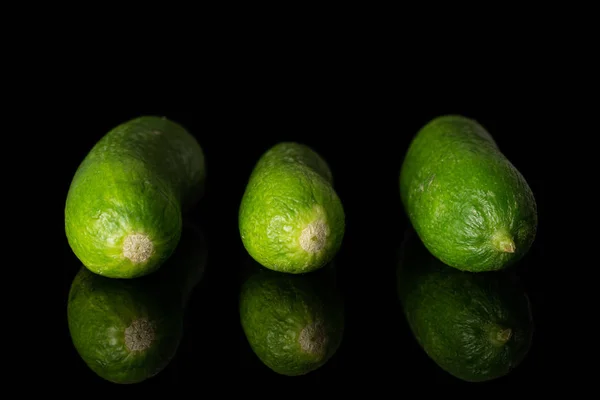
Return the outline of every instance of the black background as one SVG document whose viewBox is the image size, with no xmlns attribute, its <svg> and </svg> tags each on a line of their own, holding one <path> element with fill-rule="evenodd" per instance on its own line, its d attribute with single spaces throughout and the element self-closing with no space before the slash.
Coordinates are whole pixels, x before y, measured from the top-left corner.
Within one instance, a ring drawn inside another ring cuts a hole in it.
<svg viewBox="0 0 600 400">
<path fill-rule="evenodd" d="M 475 118 L 489 130 L 504 153 L 523 174 L 532 188 L 538 204 L 539 226 L 535 244 L 517 268 L 531 299 L 536 328 L 530 353 L 520 366 L 505 377 L 485 384 L 517 384 L 541 382 L 551 363 L 551 344 L 547 338 L 548 327 L 547 288 L 545 275 L 541 273 L 546 219 L 541 164 L 535 128 L 536 118 L 527 107 L 495 107 L 481 99 L 466 104 L 455 101 L 405 101 L 401 103 L 348 91 L 335 94 L 324 91 L 311 95 L 311 101 L 273 96 L 268 100 L 251 96 L 224 96 L 206 106 L 186 111 L 158 108 L 137 109 L 133 107 L 119 111 L 89 111 L 78 115 L 84 128 L 77 132 L 64 161 L 65 173 L 61 178 L 62 194 L 65 198 L 73 173 L 95 142 L 116 125 L 140 115 L 162 115 L 180 123 L 196 136 L 205 153 L 207 170 L 207 194 L 189 217 L 201 226 L 209 242 L 208 264 L 204 279 L 196 288 L 187 309 L 185 334 L 175 359 L 159 375 L 135 386 L 156 388 L 166 385 L 236 389 L 241 384 L 260 386 L 276 382 L 297 387 L 318 383 L 352 388 L 391 387 L 395 385 L 464 384 L 438 368 L 415 343 L 402 316 L 394 285 L 397 250 L 407 223 L 399 197 L 398 176 L 403 156 L 412 137 L 422 125 L 439 114 L 456 113 Z M 346 327 L 344 339 L 336 355 L 320 369 L 305 376 L 290 378 L 276 375 L 260 363 L 246 342 L 238 320 L 237 299 L 239 284 L 238 270 L 246 255 L 237 229 L 237 210 L 250 172 L 261 154 L 276 143 L 287 139 L 309 145 L 326 159 L 334 175 L 334 185 L 345 207 L 347 228 L 342 247 L 336 258 L 338 279 L 344 298 L 346 310 Z M 66 299 L 70 284 L 80 265 L 69 247 L 63 229 L 64 247 L 64 353 L 65 375 L 89 387 L 99 385 L 118 386 L 104 381 L 87 368 L 71 344 L 66 321 Z"/>
</svg>

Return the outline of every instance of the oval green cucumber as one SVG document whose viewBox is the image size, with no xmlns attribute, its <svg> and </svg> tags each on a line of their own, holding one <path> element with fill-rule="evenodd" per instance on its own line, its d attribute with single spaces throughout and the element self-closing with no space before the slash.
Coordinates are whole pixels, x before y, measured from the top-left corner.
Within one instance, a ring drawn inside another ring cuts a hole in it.
<svg viewBox="0 0 600 400">
<path fill-rule="evenodd" d="M 112 279 L 95 274 L 83 266 L 73 281 L 69 292 L 67 313 L 69 330 L 74 347 L 87 366 L 100 377 L 110 382 L 122 384 L 139 383 L 156 375 L 168 365 L 176 353 L 182 336 L 183 324 L 183 310 L 176 296 L 160 296 L 158 287 L 144 278 L 134 279 Z"/>
<path fill-rule="evenodd" d="M 241 325 L 251 348 L 264 365 L 278 374 L 289 376 L 305 375 L 320 368 L 327 363 L 336 352 L 342 341 L 344 329 L 344 309 L 342 300 L 331 280 L 332 274 L 327 267 L 312 274 L 298 275 L 281 273 L 260 267 L 257 272 L 250 274 L 241 287 L 239 307 Z"/>
<path fill-rule="evenodd" d="M 428 251 L 412 229 L 404 241 L 397 273 L 397 286 L 403 312 L 414 337 L 425 352 L 438 366 L 456 378 L 470 382 L 481 382 L 496 379 L 506 375 L 520 364 L 528 353 L 531 346 L 534 327 L 528 296 L 519 282 L 507 271 L 496 271 L 477 274 L 456 269 L 442 263 Z"/>
<path fill-rule="evenodd" d="M 435 118 L 424 126 L 413 139 L 405 155 L 400 174 L 400 193 L 403 204 L 412 225 L 429 251 L 447 265 L 460 269 L 474 272 L 498 270 L 513 264 L 528 252 L 535 238 L 537 226 L 537 211 L 534 196 L 528 184 L 522 175 L 499 149 L 491 135 L 476 121 L 459 115 L 448 115 Z"/>
<path fill-rule="evenodd" d="M 334 189 L 331 171 L 325 161 L 313 150 L 305 145 L 291 142 L 283 142 L 274 146 L 264 153 L 255 166 L 251 174 L 241 201 L 238 218 L 240 235 L 245 249 L 255 260 L 265 267 L 276 271 L 294 274 L 312 272 L 322 267 L 332 260 L 341 246 L 345 229 L 345 217 L 342 204 Z"/>
<path fill-rule="evenodd" d="M 82 263 L 93 272 L 110 278 L 135 278 L 155 272 L 173 252 L 181 235 L 182 215 L 199 200 L 204 191 L 205 165 L 203 150 L 195 139 L 180 125 L 165 118 L 145 116 L 130 120 L 112 129 L 91 149 L 76 171 L 68 192 L 65 208 L 65 232 L 72 250 Z"/>
</svg>

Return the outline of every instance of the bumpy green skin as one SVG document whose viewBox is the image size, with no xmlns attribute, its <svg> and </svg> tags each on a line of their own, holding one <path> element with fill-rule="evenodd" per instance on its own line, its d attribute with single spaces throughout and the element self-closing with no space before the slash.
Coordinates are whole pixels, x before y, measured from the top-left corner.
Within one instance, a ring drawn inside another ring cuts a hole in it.
<svg viewBox="0 0 600 400">
<path fill-rule="evenodd" d="M 136 278 L 156 271 L 172 253 L 180 239 L 183 213 L 197 202 L 203 194 L 205 177 L 205 164 L 203 151 L 197 141 L 181 125 L 164 118 L 148 116 L 136 118 L 116 127 L 108 133 L 93 147 L 76 171 L 67 196 L 65 210 L 65 230 L 71 248 L 82 263 L 93 272 L 107 277 L 118 278 Z M 144 261 L 124 255 L 123 247 L 127 236 L 132 234 L 146 235 L 152 243 L 151 255 Z"/>
<path fill-rule="evenodd" d="M 532 191 L 521 174 L 500 151 L 495 142 L 487 131 L 475 121 L 461 116 L 450 115 L 436 118 L 422 128 L 411 143 L 405 157 L 400 174 L 400 188 L 401 198 L 412 225 L 430 252 L 446 264 L 461 270 L 476 272 L 498 270 L 513 264 L 526 254 L 534 241 L 537 227 L 536 203 Z"/>
<path fill-rule="evenodd" d="M 344 329 L 344 310 L 341 298 L 332 285 L 330 271 L 323 270 L 314 274 L 300 275 L 283 274 L 262 268 L 259 272 L 252 274 L 242 285 L 240 296 L 240 317 L 242 328 L 253 351 L 266 366 L 278 374 L 290 376 L 304 375 L 321 367 L 334 355 L 342 341 Z"/>
<path fill-rule="evenodd" d="M 333 187 L 332 175 L 325 161 L 316 153 L 305 145 L 295 143 L 285 142 L 276 145 L 267 151 L 258 161 L 249 179 L 239 210 L 239 228 L 242 241 L 249 254 L 264 267 L 277 271 L 294 274 L 311 272 L 323 267 L 335 256 L 341 246 L 345 229 L 345 216 L 342 204 Z"/>
<path fill-rule="evenodd" d="M 477 274 L 461 271 L 443 264 L 427 250 L 414 232 L 405 240 L 398 269 L 398 292 L 406 319 L 416 339 L 429 357 L 443 369 L 455 377 L 470 382 L 489 381 L 506 375 L 522 361 L 530 349 L 534 327 L 528 297 L 519 284 L 504 271 Z"/>
<path fill-rule="evenodd" d="M 167 366 L 176 352 L 182 336 L 183 320 L 179 299 L 172 296 L 160 296 L 160 289 L 145 278 L 133 280 L 113 279 L 102 277 L 82 267 L 72 283 L 68 299 L 68 324 L 73 344 L 81 357 L 91 370 L 104 379 L 115 383 L 124 384 L 139 383 L 157 374 Z M 139 349 L 132 346 L 128 347 L 126 336 L 132 333 L 127 330 L 135 321 L 143 321 L 138 327 L 152 326 L 153 337 L 146 349 Z"/>
</svg>

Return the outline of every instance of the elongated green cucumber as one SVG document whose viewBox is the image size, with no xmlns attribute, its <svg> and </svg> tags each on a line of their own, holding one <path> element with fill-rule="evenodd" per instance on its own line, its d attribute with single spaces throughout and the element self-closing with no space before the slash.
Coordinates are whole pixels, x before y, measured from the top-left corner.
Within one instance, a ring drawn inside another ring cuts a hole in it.
<svg viewBox="0 0 600 400">
<path fill-rule="evenodd" d="M 513 264 L 528 252 L 535 238 L 537 227 L 537 211 L 535 198 L 528 184 L 522 175 L 500 150 L 491 135 L 477 121 L 461 116 L 449 115 L 435 118 L 421 129 L 411 143 L 404 159 L 400 174 L 400 193 L 403 204 L 412 225 L 429 251 L 447 265 L 463 270 L 474 272 L 498 270 Z"/>
<path fill-rule="evenodd" d="M 345 229 L 345 216 L 342 204 L 333 187 L 332 174 L 327 164 L 317 153 L 307 146 L 296 143 L 284 142 L 273 146 L 258 161 L 249 179 L 239 210 L 239 228 L 243 244 L 250 255 L 263 266 L 276 271 L 295 274 L 306 273 L 322 268 L 335 256 L 341 246 Z"/>
<path fill-rule="evenodd" d="M 165 118 L 146 116 L 133 119 L 116 127 L 106 134 L 89 152 L 76 171 L 68 192 L 65 209 L 65 231 L 72 250 L 82 263 L 93 272 L 110 278 L 134 278 L 149 274 L 158 269 L 169 257 L 177 245 L 181 234 L 183 213 L 195 204 L 203 194 L 205 177 L 205 163 L 203 151 L 198 142 L 180 125 Z"/>
</svg>

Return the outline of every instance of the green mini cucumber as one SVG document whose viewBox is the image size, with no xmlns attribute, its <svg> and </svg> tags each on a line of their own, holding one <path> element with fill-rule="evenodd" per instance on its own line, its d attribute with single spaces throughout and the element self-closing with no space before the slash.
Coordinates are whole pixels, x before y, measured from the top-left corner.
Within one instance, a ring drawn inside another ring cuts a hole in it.
<svg viewBox="0 0 600 400">
<path fill-rule="evenodd" d="M 82 266 L 72 282 L 68 298 L 67 314 L 69 330 L 74 347 L 86 365 L 100 377 L 111 382 L 121 384 L 139 383 L 157 375 L 170 363 L 178 348 L 182 335 L 184 311 L 193 289 L 201 280 L 206 267 L 207 247 L 202 230 L 197 226 L 187 223 L 183 227 L 181 239 L 177 248 L 163 268 L 153 274 L 135 279 L 114 279 L 101 276 Z"/>
<path fill-rule="evenodd" d="M 400 173 L 400 191 L 402 203 L 412 225 L 429 251 L 444 263 L 461 270 L 476 272 L 499 270 L 514 264 L 528 252 L 535 238 L 537 227 L 537 211 L 535 198 L 528 184 L 522 175 L 500 150 L 491 135 L 475 120 L 458 115 L 447 115 L 434 118 L 422 128 L 413 139 L 406 153 Z"/>
<path fill-rule="evenodd" d="M 242 199 L 239 211 L 239 230 L 244 247 L 255 260 L 265 267 L 275 271 L 296 274 L 314 271 L 326 265 L 336 254 L 341 246 L 345 229 L 345 216 L 342 204 L 334 189 L 331 171 L 322 157 L 306 145 L 290 142 L 283 142 L 272 147 L 259 159 L 251 174 Z"/>
<path fill-rule="evenodd" d="M 462 271 L 444 264 L 427 251 L 422 242 L 411 228 L 407 233 L 401 250 L 397 273 L 397 289 L 404 315 L 417 342 L 437 365 L 456 378 L 469 382 L 483 382 L 503 377 L 520 365 L 530 350 L 534 331 L 534 325 L 528 296 L 519 281 L 508 271 L 477 273 Z"/>
<path fill-rule="evenodd" d="M 305 375 L 320 368 L 327 363 L 337 351 L 343 338 L 344 326 L 344 309 L 342 299 L 335 285 L 334 274 L 329 265 L 312 274 L 296 275 L 276 272 L 262 267 L 255 268 L 255 272 L 248 274 L 241 287 L 239 307 L 241 324 L 249 344 L 253 351 L 263 364 L 278 374 L 289 376 Z"/>
<path fill-rule="evenodd" d="M 198 142 L 180 125 L 163 117 L 145 116 L 130 120 L 112 129 L 91 149 L 76 171 L 68 191 L 65 208 L 65 232 L 72 250 L 82 263 L 94 273 L 111 278 L 136 278 L 155 272 L 172 253 L 177 245 L 181 234 L 183 213 L 196 204 L 203 194 L 205 177 L 205 161 L 203 151 Z"/>
</svg>

